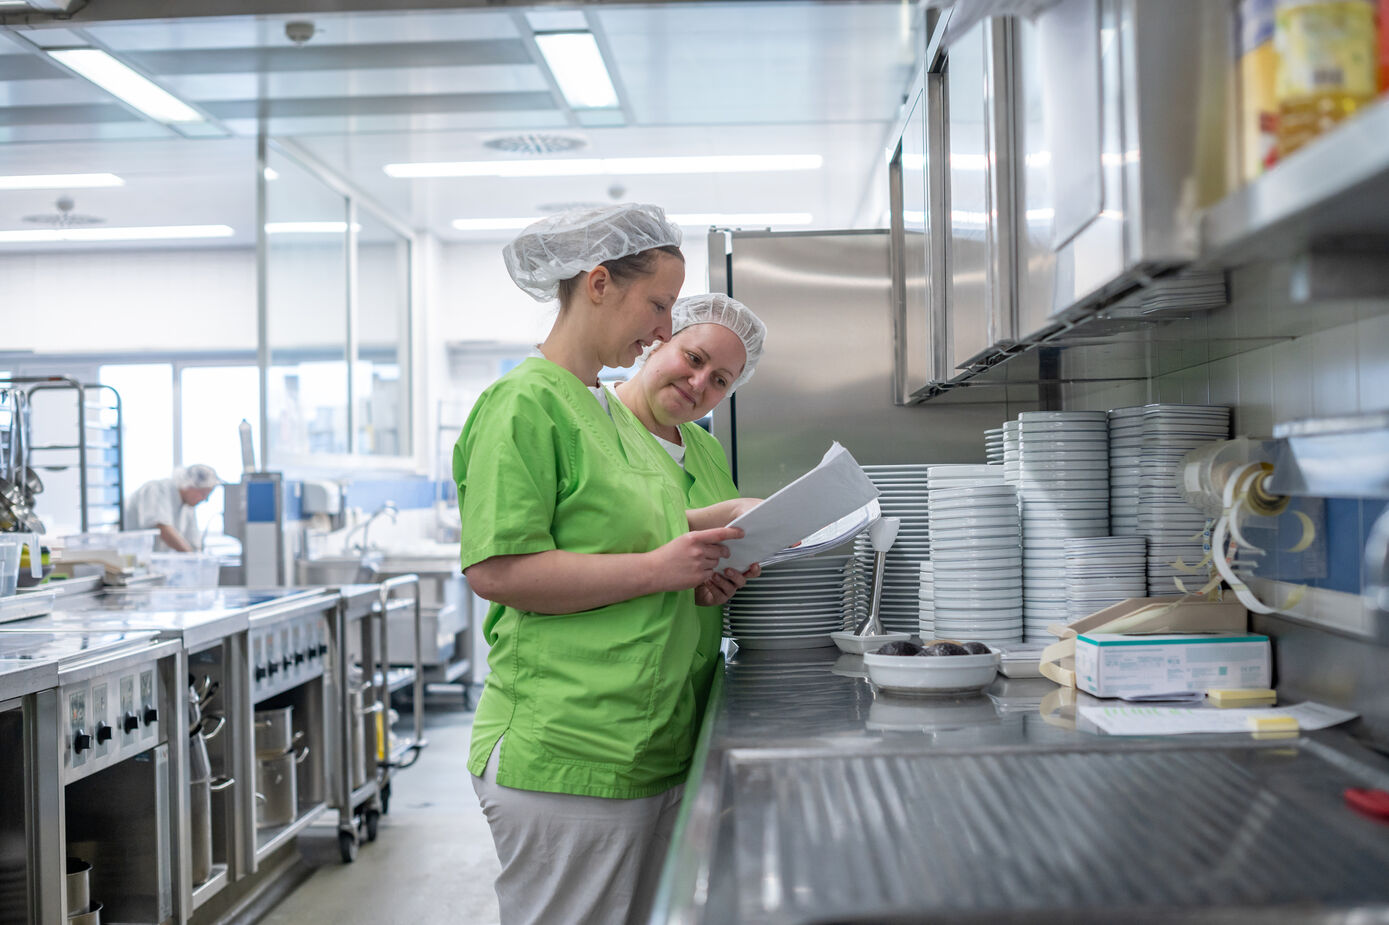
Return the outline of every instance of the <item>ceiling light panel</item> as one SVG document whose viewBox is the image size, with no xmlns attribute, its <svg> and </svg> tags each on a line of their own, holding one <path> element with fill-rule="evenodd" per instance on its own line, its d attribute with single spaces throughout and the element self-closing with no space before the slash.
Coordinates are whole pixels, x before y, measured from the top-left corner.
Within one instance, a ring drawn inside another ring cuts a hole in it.
<svg viewBox="0 0 1389 925">
<path fill-rule="evenodd" d="M 401 178 L 594 176 L 614 174 L 630 175 L 695 174 L 795 171 L 821 169 L 824 159 L 819 155 L 715 155 L 706 156 L 646 157 L 587 159 L 574 158 L 543 161 L 524 161 L 514 160 L 386 164 L 383 169 L 388 176 Z"/>
<path fill-rule="evenodd" d="M 673 213 L 666 217 L 677 225 L 689 227 L 712 225 L 743 226 L 803 226 L 813 223 L 813 215 L 805 213 Z M 520 230 L 539 220 L 542 216 L 456 219 L 451 222 L 453 229 L 461 231 L 509 231 Z"/>
<path fill-rule="evenodd" d="M 568 105 L 574 109 L 612 109 L 618 106 L 617 94 L 595 38 L 591 32 L 562 32 L 536 33 L 535 40 Z"/>
<path fill-rule="evenodd" d="M 138 240 L 199 239 L 231 237 L 235 231 L 228 225 L 184 225 L 180 226 L 151 226 L 80 228 L 33 230 L 0 231 L 0 244 L 27 243 L 125 241 Z"/>
<path fill-rule="evenodd" d="M 156 121 L 166 124 L 194 123 L 205 121 L 200 113 L 147 78 L 103 50 L 95 48 L 47 49 L 47 54 L 65 67 L 95 84 Z"/>
<path fill-rule="evenodd" d="M 121 177 L 108 173 L 84 173 L 76 174 L 20 175 L 0 176 L 0 190 L 65 189 L 118 187 L 124 185 L 124 181 Z"/>
</svg>

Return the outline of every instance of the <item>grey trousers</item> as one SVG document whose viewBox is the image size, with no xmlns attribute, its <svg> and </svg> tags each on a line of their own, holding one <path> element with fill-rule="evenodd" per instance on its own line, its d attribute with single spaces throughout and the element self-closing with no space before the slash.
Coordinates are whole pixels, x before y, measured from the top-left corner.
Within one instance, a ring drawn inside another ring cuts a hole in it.
<svg viewBox="0 0 1389 925">
<path fill-rule="evenodd" d="M 680 805 L 683 785 L 644 799 L 613 799 L 522 790 L 500 786 L 495 782 L 500 744 L 494 749 L 482 777 L 472 776 L 473 784 L 492 833 L 502 870 L 495 885 L 500 907 L 500 925 L 643 925 L 647 922 Z"/>
</svg>

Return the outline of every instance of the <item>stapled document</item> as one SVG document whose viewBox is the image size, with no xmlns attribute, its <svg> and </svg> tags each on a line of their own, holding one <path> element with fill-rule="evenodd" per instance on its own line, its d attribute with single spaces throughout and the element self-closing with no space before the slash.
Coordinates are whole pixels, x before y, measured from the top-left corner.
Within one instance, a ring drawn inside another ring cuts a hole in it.
<svg viewBox="0 0 1389 925">
<path fill-rule="evenodd" d="M 745 572 L 753 563 L 779 561 L 809 555 L 847 540 L 869 525 L 873 512 L 866 507 L 878 497 L 878 490 L 847 450 L 835 441 L 818 465 L 730 523 L 745 530 L 745 537 L 727 542 L 731 556 L 719 562 L 719 569 L 730 568 Z"/>
</svg>

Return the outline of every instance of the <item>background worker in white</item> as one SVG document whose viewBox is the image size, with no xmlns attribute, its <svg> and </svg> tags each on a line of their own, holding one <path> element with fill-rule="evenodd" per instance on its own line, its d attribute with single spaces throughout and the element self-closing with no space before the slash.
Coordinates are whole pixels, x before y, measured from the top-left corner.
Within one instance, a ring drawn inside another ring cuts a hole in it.
<svg viewBox="0 0 1389 925">
<path fill-rule="evenodd" d="M 151 480 L 139 488 L 129 500 L 127 524 L 132 529 L 159 529 L 159 535 L 155 549 L 187 552 L 202 549 L 202 532 L 198 525 L 195 507 L 206 500 L 221 481 L 213 468 L 202 463 L 175 470 L 171 478 Z"/>
</svg>

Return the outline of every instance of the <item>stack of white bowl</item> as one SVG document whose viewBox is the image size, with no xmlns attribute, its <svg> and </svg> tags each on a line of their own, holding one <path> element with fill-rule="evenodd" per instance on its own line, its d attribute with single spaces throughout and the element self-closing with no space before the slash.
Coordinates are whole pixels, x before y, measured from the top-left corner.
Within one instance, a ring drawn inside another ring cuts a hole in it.
<svg viewBox="0 0 1389 925">
<path fill-rule="evenodd" d="M 1004 426 L 985 430 L 985 450 L 986 462 L 992 465 L 1002 465 L 1004 461 Z"/>
<path fill-rule="evenodd" d="M 1107 533 L 1109 527 L 1108 440 L 1107 412 L 1100 411 L 1038 411 L 1019 414 L 1019 486 L 1023 515 L 1024 630 L 1027 641 L 1047 639 L 1046 625 L 1064 621 L 1068 615 L 1065 568 L 1065 540 Z"/>
<path fill-rule="evenodd" d="M 724 605 L 724 631 L 745 649 L 794 649 L 834 645 L 829 634 L 847 628 L 846 616 L 851 600 L 848 584 L 848 557 L 823 555 L 802 558 L 766 566 L 759 577 L 751 579 Z"/>
<path fill-rule="evenodd" d="M 1229 408 L 1222 406 L 1159 403 L 1143 406 L 1143 438 L 1136 532 L 1148 538 L 1148 574 L 1150 595 L 1180 594 L 1172 578 L 1179 575 L 1189 587 L 1202 585 L 1205 579 L 1176 565 L 1179 556 L 1185 566 L 1193 566 L 1204 558 L 1203 532 L 1207 523 L 1206 515 L 1186 501 L 1179 486 L 1179 476 L 1182 460 L 1191 449 L 1211 441 L 1227 439 L 1229 432 Z"/>
<path fill-rule="evenodd" d="M 997 479 L 992 484 L 934 489 L 930 492 L 934 618 L 933 630 L 936 637 L 999 643 L 1020 641 L 1022 632 L 1020 521 L 1015 489 Z"/>
<path fill-rule="evenodd" d="M 933 564 L 932 560 L 921 561 L 919 600 L 920 604 L 919 619 L 919 634 L 922 639 L 934 638 L 934 575 Z"/>
<path fill-rule="evenodd" d="M 1138 535 L 1138 507 L 1143 441 L 1144 406 L 1113 409 L 1108 413 L 1110 465 L 1110 534 L 1115 536 Z"/>
<path fill-rule="evenodd" d="M 1140 536 L 1100 536 L 1068 539 L 1065 544 L 1068 623 L 1129 598 L 1147 596 L 1146 557 L 1146 541 Z"/>
<path fill-rule="evenodd" d="M 888 632 L 916 633 L 919 626 L 920 563 L 930 557 L 927 493 L 928 466 L 924 464 L 902 464 L 898 465 L 870 465 L 861 467 L 880 492 L 878 500 L 882 516 L 899 518 L 900 522 L 897 536 L 887 555 L 879 613 L 884 630 Z M 866 531 L 854 540 L 854 560 L 855 612 L 859 620 L 867 614 L 873 574 L 875 554 Z"/>
</svg>

